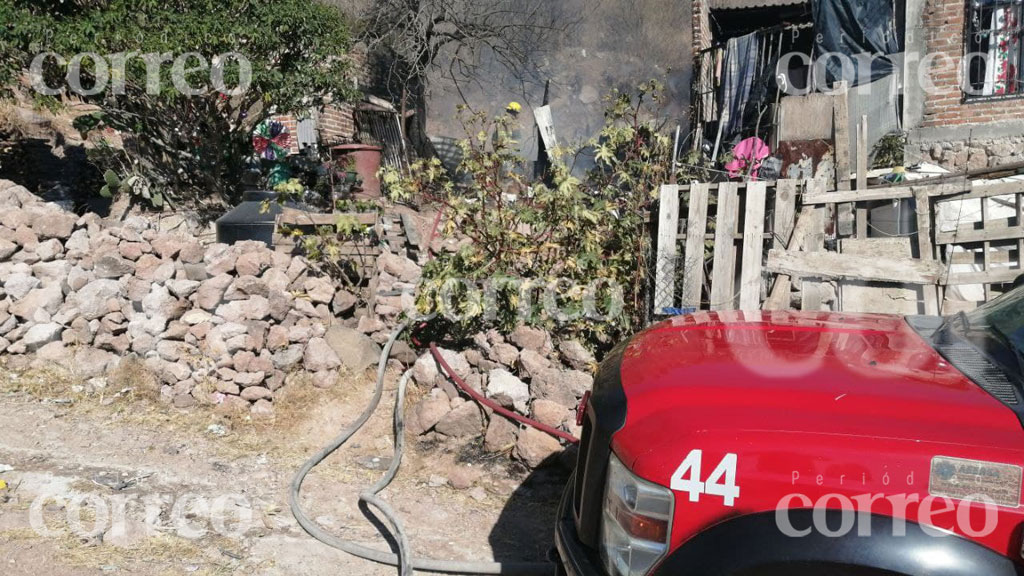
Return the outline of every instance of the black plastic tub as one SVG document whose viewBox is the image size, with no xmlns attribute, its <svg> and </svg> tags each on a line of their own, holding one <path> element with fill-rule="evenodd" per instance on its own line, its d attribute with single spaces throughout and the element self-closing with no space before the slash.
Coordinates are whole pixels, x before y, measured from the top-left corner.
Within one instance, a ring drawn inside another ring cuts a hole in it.
<svg viewBox="0 0 1024 576">
<path fill-rule="evenodd" d="M 221 243 L 232 244 L 242 241 L 253 240 L 264 242 L 268 247 L 272 247 L 276 217 L 282 212 L 281 207 L 277 201 L 278 194 L 272 191 L 262 190 L 251 190 L 243 193 L 243 201 L 233 209 L 225 214 L 216 221 L 217 240 Z M 299 208 L 298 204 L 288 202 L 284 205 Z M 264 211 L 265 202 L 268 209 Z"/>
</svg>

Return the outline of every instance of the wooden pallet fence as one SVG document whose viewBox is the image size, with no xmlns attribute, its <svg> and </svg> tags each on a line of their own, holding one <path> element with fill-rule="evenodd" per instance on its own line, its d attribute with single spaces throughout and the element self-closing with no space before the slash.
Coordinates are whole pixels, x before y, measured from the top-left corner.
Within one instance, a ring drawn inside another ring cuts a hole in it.
<svg viewBox="0 0 1024 576">
<path fill-rule="evenodd" d="M 1012 282 L 1024 271 L 1024 180 L 986 182 L 949 179 L 869 188 L 864 178 L 857 178 L 857 189 L 828 191 L 824 182 L 783 180 L 777 182 L 709 183 L 662 187 L 658 238 L 656 311 L 681 308 L 720 310 L 785 310 L 798 290 L 802 310 L 825 310 L 823 282 L 836 282 L 840 297 L 830 308 L 841 308 L 845 288 L 861 307 L 871 303 L 875 289 L 880 297 L 904 286 L 916 286 L 922 313 L 941 314 L 972 307 L 996 295 L 995 287 Z M 868 211 L 873 202 L 914 199 L 917 231 L 896 238 L 869 228 Z M 976 302 L 959 302 L 949 296 L 958 286 L 983 285 L 984 298 Z M 949 222 L 954 207 L 940 208 L 944 203 L 972 201 L 973 222 Z M 851 230 L 839 231 L 839 219 L 853 214 Z M 888 245 L 889 256 L 876 256 L 873 246 Z M 825 242 L 834 235 L 838 242 Z"/>
<path fill-rule="evenodd" d="M 795 180 L 782 180 L 777 182 L 719 183 L 695 183 L 688 186 L 664 185 L 660 191 L 654 300 L 655 311 L 659 313 L 676 309 L 759 310 L 765 295 L 763 274 L 765 248 L 787 246 L 794 229 L 798 194 L 803 183 Z M 714 241 L 708 270 L 705 249 L 708 240 Z M 687 192 L 685 207 L 680 206 L 682 192 Z M 676 281 L 681 275 L 681 288 Z"/>
</svg>

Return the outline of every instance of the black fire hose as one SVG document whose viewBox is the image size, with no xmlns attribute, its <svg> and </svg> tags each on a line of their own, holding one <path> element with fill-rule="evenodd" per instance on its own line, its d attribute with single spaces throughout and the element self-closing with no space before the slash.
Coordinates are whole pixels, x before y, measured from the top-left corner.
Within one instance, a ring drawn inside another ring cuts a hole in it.
<svg viewBox="0 0 1024 576">
<path fill-rule="evenodd" d="M 556 573 L 556 566 L 549 562 L 481 562 L 437 560 L 413 557 L 408 539 L 401 521 L 390 506 L 376 496 L 393 481 L 400 465 L 404 443 L 404 409 L 405 391 L 411 371 L 406 371 L 399 380 L 394 416 L 395 443 L 392 462 L 384 477 L 359 495 L 359 500 L 379 511 L 391 525 L 398 547 L 398 553 L 380 550 L 342 539 L 325 531 L 307 516 L 299 503 L 302 485 L 309 472 L 347 442 L 369 419 L 380 403 L 388 358 L 395 342 L 411 322 L 407 320 L 393 332 L 383 349 L 379 364 L 375 389 L 370 403 L 353 424 L 342 431 L 338 437 L 308 460 L 298 471 L 292 481 L 289 493 L 291 511 L 301 527 L 314 538 L 327 545 L 366 560 L 397 567 L 400 576 L 411 576 L 414 570 L 441 573 L 475 575 L 492 574 L 514 576 L 550 576 Z"/>
</svg>

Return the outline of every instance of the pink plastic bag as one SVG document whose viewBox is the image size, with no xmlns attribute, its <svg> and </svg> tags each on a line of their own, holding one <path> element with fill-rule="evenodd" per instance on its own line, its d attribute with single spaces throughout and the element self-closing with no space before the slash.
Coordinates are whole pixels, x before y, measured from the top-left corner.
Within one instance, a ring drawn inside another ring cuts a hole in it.
<svg viewBox="0 0 1024 576">
<path fill-rule="evenodd" d="M 749 173 L 752 179 L 756 180 L 762 160 L 766 158 L 770 155 L 770 150 L 767 144 L 759 138 L 752 137 L 739 142 L 733 151 L 733 160 L 726 164 L 725 167 L 729 174 L 729 178 L 737 178 L 748 172 L 749 165 Z"/>
</svg>

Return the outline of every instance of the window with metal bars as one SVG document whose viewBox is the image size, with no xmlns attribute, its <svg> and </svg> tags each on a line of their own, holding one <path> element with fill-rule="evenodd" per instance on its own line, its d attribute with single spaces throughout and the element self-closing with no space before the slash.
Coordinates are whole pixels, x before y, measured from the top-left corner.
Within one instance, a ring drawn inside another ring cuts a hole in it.
<svg viewBox="0 0 1024 576">
<path fill-rule="evenodd" d="M 1022 7 L 1024 0 L 969 0 L 966 25 L 967 82 L 965 92 L 968 99 L 1008 97 L 1024 95 L 1024 78 L 1021 74 L 1021 67 L 1024 60 L 1024 13 Z"/>
</svg>

